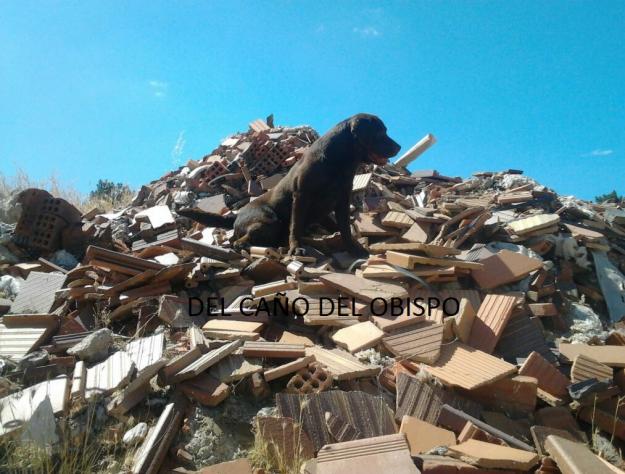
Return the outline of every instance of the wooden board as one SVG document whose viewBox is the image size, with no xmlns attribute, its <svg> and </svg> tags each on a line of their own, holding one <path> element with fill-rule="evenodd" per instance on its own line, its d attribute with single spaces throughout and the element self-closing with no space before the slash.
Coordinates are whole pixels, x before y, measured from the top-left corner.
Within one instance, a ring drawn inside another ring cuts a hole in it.
<svg viewBox="0 0 625 474">
<path fill-rule="evenodd" d="M 376 298 L 381 298 L 387 300 L 394 298 L 404 298 L 408 297 L 408 292 L 404 287 L 398 284 L 389 283 L 376 281 L 355 276 L 356 275 L 337 273 L 329 273 L 331 274 L 322 275 L 318 278 L 325 284 L 346 294 L 370 303 Z"/>
</svg>

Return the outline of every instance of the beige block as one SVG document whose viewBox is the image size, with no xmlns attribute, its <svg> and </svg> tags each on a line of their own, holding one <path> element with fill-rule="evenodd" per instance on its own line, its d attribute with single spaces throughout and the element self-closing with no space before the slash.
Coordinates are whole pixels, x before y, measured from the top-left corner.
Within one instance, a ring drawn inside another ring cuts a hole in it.
<svg viewBox="0 0 625 474">
<path fill-rule="evenodd" d="M 201 327 L 206 330 L 241 332 L 260 332 L 264 326 L 264 323 L 251 321 L 240 321 L 224 319 L 211 319 Z"/>
<path fill-rule="evenodd" d="M 343 347 L 352 353 L 372 347 L 382 340 L 384 333 L 376 325 L 369 321 L 358 323 L 345 328 L 340 329 L 332 335 L 332 339 L 338 346 Z"/>
</svg>

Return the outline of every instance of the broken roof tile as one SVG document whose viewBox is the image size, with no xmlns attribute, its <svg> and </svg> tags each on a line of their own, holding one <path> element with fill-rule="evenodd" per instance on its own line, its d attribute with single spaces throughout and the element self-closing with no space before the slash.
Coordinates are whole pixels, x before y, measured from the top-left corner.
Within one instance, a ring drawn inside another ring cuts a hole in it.
<svg viewBox="0 0 625 474">
<path fill-rule="evenodd" d="M 558 397 L 565 397 L 568 395 L 567 388 L 569 384 L 569 380 L 553 365 L 537 352 L 532 352 L 527 358 L 519 370 L 519 374 L 534 377 L 538 380 L 538 387 L 547 392 Z"/>
<path fill-rule="evenodd" d="M 276 393 L 276 402 L 280 416 L 284 416 L 297 420 L 302 420 L 304 430 L 312 440 L 316 450 L 327 444 L 332 443 L 333 439 L 325 424 L 325 413 L 329 412 L 342 418 L 357 430 L 362 433 L 365 438 L 395 433 L 396 429 L 393 419 L 393 413 L 382 397 L 376 397 L 360 391 L 345 392 L 340 390 L 334 390 L 315 394 L 301 395 L 282 393 Z"/>
<path fill-rule="evenodd" d="M 569 440 L 553 434 L 546 437 L 545 447 L 550 456 L 555 460 L 559 468 L 563 473 L 570 474 L 585 474 L 589 473 L 596 474 L 614 474 L 614 470 L 605 465 L 585 444 Z"/>
<path fill-rule="evenodd" d="M 404 298 L 408 297 L 408 292 L 403 286 L 393 283 L 385 283 L 373 280 L 362 278 L 351 274 L 333 273 L 319 276 L 320 280 L 329 286 L 363 301 L 370 303 L 376 298 L 390 300 L 390 298 Z"/>
<path fill-rule="evenodd" d="M 7 328 L 4 324 L 0 324 L 0 357 L 5 357 L 16 362 L 23 358 L 27 354 L 37 348 L 48 339 L 55 329 L 51 326 L 31 327 L 15 327 Z"/>
<path fill-rule="evenodd" d="M 129 382 L 136 365 L 125 351 L 118 351 L 110 356 L 104 361 L 97 364 L 87 370 L 85 382 L 85 399 L 89 400 L 93 398 L 105 396 L 122 387 Z"/>
<path fill-rule="evenodd" d="M 131 342 L 126 346 L 125 350 L 135 364 L 137 371 L 140 372 L 159 361 L 163 356 L 163 349 L 165 340 L 165 336 L 163 332 L 148 337 L 140 338 Z"/>
<path fill-rule="evenodd" d="M 399 421 L 406 415 L 412 416 L 424 421 L 434 424 L 438 423 L 438 418 L 443 405 L 447 404 L 466 411 L 477 416 L 481 413 L 481 407 L 476 403 L 466 399 L 444 388 L 428 384 L 414 377 L 401 372 L 397 378 L 397 390 L 395 419 Z"/>
<path fill-rule="evenodd" d="M 585 355 L 581 354 L 576 356 L 573 362 L 571 370 L 571 378 L 572 382 L 578 382 L 594 378 L 600 381 L 607 380 L 611 380 L 613 377 L 613 370 L 612 368 L 593 359 Z"/>
<path fill-rule="evenodd" d="M 556 363 L 556 358 L 547 345 L 540 323 L 536 320 L 531 318 L 524 312 L 519 312 L 512 316 L 506 325 L 495 349 L 496 353 L 512 363 L 518 359 L 527 357 L 531 352 L 535 351 L 539 353 L 547 360 L 552 363 Z"/>
<path fill-rule="evenodd" d="M 450 446 L 456 444 L 456 436 L 452 431 L 441 428 L 420 419 L 406 415 L 402 417 L 401 424 L 399 432 L 405 434 L 410 450 L 411 455 L 414 456 L 429 451 L 434 448 L 440 446 Z"/>
<path fill-rule="evenodd" d="M 198 375 L 213 366 L 226 357 L 231 354 L 242 345 L 242 340 L 236 340 L 225 344 L 218 348 L 210 351 L 192 362 L 174 375 L 172 376 L 171 381 L 174 382 L 183 381 L 194 377 Z"/>
<path fill-rule="evenodd" d="M 30 272 L 26 280 L 21 286 L 20 290 L 12 304 L 9 313 L 14 314 L 49 314 L 53 307 L 56 296 L 56 292 L 62 288 L 66 279 L 66 275 L 57 273 L 43 273 L 34 271 Z"/>
<path fill-rule="evenodd" d="M 542 267 L 542 261 L 535 258 L 528 257 L 519 253 L 506 250 L 501 251 L 480 261 L 483 266 L 482 269 L 472 270 L 471 275 L 481 289 L 491 289 L 499 286 L 517 281 L 534 271 Z"/>
<path fill-rule="evenodd" d="M 58 415 L 66 411 L 67 407 L 69 384 L 68 376 L 62 375 L 51 380 L 42 382 L 31 386 L 7 396 L 0 398 L 0 437 L 24 425 L 31 417 L 36 409 L 44 398 L 48 397 L 51 403 L 53 412 Z"/>
<path fill-rule="evenodd" d="M 470 464 L 484 468 L 501 469 L 511 469 L 527 471 L 539 462 L 539 456 L 535 453 L 525 451 L 513 448 L 471 439 L 458 445 L 448 447 L 448 454 Z"/>
<path fill-rule="evenodd" d="M 433 363 L 437 361 L 440 354 L 443 337 L 443 325 L 427 321 L 420 321 L 416 318 L 412 318 L 412 323 L 393 330 L 387 335 L 382 340 L 386 348 L 395 355 L 418 362 Z"/>
<path fill-rule="evenodd" d="M 435 362 L 424 368 L 447 384 L 471 390 L 490 383 L 516 372 L 515 366 L 479 350 L 458 342 L 442 345 L 440 358 Z"/>
<path fill-rule="evenodd" d="M 365 439 L 325 445 L 319 451 L 316 461 L 316 473 L 321 474 L 341 474 L 352 471 L 364 474 L 374 474 L 382 472 L 390 472 L 398 474 L 416 474 L 420 472 L 412 461 L 404 434 L 391 434 L 384 436 L 374 437 Z"/>
<path fill-rule="evenodd" d="M 473 322 L 471 332 L 468 343 L 473 347 L 481 350 L 489 354 L 493 352 L 512 314 L 514 308 L 517 304 L 517 299 L 513 296 L 489 294 L 484 299 L 478 310 Z"/>
<path fill-rule="evenodd" d="M 380 367 L 368 365 L 364 364 L 347 352 L 340 349 L 325 349 L 319 346 L 306 347 L 305 354 L 314 356 L 316 360 L 325 366 L 330 372 L 335 380 L 348 380 L 350 379 L 377 375 L 380 371 Z"/>
</svg>

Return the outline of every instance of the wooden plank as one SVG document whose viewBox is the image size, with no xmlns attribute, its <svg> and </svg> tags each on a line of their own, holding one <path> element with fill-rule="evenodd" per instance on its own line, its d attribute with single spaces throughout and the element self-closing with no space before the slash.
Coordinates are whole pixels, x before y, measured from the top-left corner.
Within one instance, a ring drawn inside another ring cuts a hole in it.
<svg viewBox="0 0 625 474">
<path fill-rule="evenodd" d="M 380 298 L 388 300 L 392 298 L 406 298 L 409 296 L 407 291 L 402 285 L 376 281 L 358 277 L 350 274 L 332 273 L 318 277 L 321 281 L 329 286 L 347 294 L 363 300 L 364 301 L 370 303 L 376 298 Z"/>
<path fill-rule="evenodd" d="M 135 455 L 131 471 L 134 474 L 156 474 L 161 467 L 164 458 L 174 438 L 178 433 L 183 420 L 185 403 L 182 397 L 178 397 L 175 401 L 166 405 L 157 422 Z"/>
<path fill-rule="evenodd" d="M 91 245 L 87 249 L 85 255 L 84 262 L 90 262 L 93 260 L 103 263 L 104 267 L 108 262 L 116 268 L 126 272 L 131 270 L 133 274 L 139 273 L 149 269 L 159 270 L 165 267 L 164 266 L 155 262 L 135 257 L 118 252 Z"/>
<path fill-rule="evenodd" d="M 402 212 L 394 211 L 389 211 L 382 219 L 382 225 L 395 228 L 406 229 L 411 227 L 414 222 L 410 217 Z"/>
<path fill-rule="evenodd" d="M 302 368 L 307 367 L 310 363 L 315 361 L 315 358 L 312 354 L 307 356 L 301 357 L 293 361 L 274 368 L 269 369 L 264 371 L 264 377 L 267 382 L 271 381 L 284 376 L 295 372 Z"/>
<path fill-rule="evenodd" d="M 306 347 L 306 355 L 310 355 L 314 356 L 316 361 L 324 365 L 330 372 L 335 380 L 348 380 L 365 377 L 375 376 L 380 372 L 381 368 L 376 366 L 372 366 L 364 364 L 347 352 L 339 349 L 330 350 L 322 348 L 318 346 Z"/>
<path fill-rule="evenodd" d="M 288 344 L 276 342 L 256 341 L 246 341 L 243 346 L 243 356 L 275 358 L 295 358 L 305 356 L 305 346 L 302 344 Z"/>
<path fill-rule="evenodd" d="M 462 254 L 460 250 L 454 248 L 446 247 L 439 245 L 428 244 L 416 242 L 396 243 L 386 243 L 377 243 L 369 245 L 369 250 L 373 253 L 383 253 L 387 251 L 393 251 L 409 253 L 416 252 L 422 252 L 431 257 L 442 257 L 450 255 L 457 255 Z"/>
<path fill-rule="evenodd" d="M 560 354 L 571 362 L 579 355 L 582 354 L 601 363 L 611 367 L 625 367 L 625 346 L 592 346 L 585 344 L 576 344 L 560 343 L 559 348 Z"/>
<path fill-rule="evenodd" d="M 232 353 L 241 346 L 242 341 L 238 340 L 235 340 L 205 354 L 171 377 L 171 382 L 178 382 L 193 378 L 219 362 L 221 360 Z"/>
<path fill-rule="evenodd" d="M 394 251 L 386 251 L 386 257 L 388 262 L 402 267 L 411 270 L 417 265 L 427 265 L 472 269 L 480 269 L 484 266 L 480 263 L 450 258 L 439 258 L 420 256 L 402 253 Z"/>
<path fill-rule="evenodd" d="M 550 227 L 559 223 L 561 217 L 557 214 L 541 214 L 510 222 L 508 225 L 516 235 L 522 235 L 534 232 L 538 230 Z"/>
</svg>

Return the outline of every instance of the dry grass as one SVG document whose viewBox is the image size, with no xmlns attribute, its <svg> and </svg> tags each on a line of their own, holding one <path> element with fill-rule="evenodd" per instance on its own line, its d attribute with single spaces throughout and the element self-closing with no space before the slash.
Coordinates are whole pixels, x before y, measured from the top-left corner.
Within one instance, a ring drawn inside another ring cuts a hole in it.
<svg viewBox="0 0 625 474">
<path fill-rule="evenodd" d="M 57 421 L 57 433 L 59 437 L 59 443 L 53 447 L 42 447 L 20 441 L 19 436 L 8 435 L 0 438 L 0 473 L 15 474 L 47 474 L 108 473 L 105 460 L 110 459 L 123 460 L 128 453 L 120 452 L 125 449 L 118 443 L 113 443 L 107 440 L 105 435 L 106 427 L 96 427 L 95 405 L 91 404 L 85 407 L 85 423 L 80 432 L 72 431 L 67 423 L 67 419 L 63 418 Z M 119 472 L 119 465 L 109 472 Z"/>
<path fill-rule="evenodd" d="M 267 472 L 276 472 L 282 474 L 296 474 L 300 473 L 302 466 L 308 459 L 304 454 L 304 450 L 301 444 L 304 435 L 302 420 L 304 407 L 308 404 L 306 400 L 300 407 L 299 420 L 294 420 L 292 431 L 283 427 L 283 436 L 290 436 L 286 433 L 291 433 L 290 439 L 283 439 L 281 443 L 268 442 L 262 435 L 257 422 L 255 426 L 255 433 L 254 445 L 249 453 L 249 459 L 254 467 L 262 469 Z M 287 449 L 283 448 L 288 446 L 292 446 L 291 452 Z"/>
<path fill-rule="evenodd" d="M 56 175 L 52 175 L 48 178 L 43 180 L 35 180 L 22 170 L 18 169 L 14 176 L 8 176 L 0 172 L 0 200 L 4 200 L 9 198 L 14 194 L 28 188 L 38 188 L 46 190 L 56 197 L 59 197 L 66 200 L 83 212 L 86 212 L 96 207 L 105 212 L 109 212 L 117 208 L 123 208 L 129 204 L 133 196 L 132 192 L 128 192 L 114 198 L 116 199 L 99 197 L 93 198 L 80 192 L 72 185 L 67 183 L 63 183 Z"/>
</svg>

